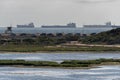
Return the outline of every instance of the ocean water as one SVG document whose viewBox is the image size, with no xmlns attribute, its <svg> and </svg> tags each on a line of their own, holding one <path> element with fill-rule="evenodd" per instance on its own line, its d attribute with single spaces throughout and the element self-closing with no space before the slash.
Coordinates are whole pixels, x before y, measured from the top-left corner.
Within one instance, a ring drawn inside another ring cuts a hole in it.
<svg viewBox="0 0 120 80">
<path fill-rule="evenodd" d="M 38 27 L 34 28 L 19 28 L 13 27 L 13 29 L 12 27 L 13 33 L 78 33 L 85 34 L 98 33 L 104 31 L 110 30 L 113 28 L 42 28 Z M 8 28 L 6 27 L 0 27 L 0 33 L 4 33 L 4 31 Z"/>
</svg>

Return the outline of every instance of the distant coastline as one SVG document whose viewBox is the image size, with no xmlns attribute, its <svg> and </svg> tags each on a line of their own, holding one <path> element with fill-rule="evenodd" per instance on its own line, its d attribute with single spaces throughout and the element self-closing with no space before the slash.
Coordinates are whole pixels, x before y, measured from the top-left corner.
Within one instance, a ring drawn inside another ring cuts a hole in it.
<svg viewBox="0 0 120 80">
<path fill-rule="evenodd" d="M 120 51 L 120 39 L 118 35 L 120 34 L 120 28 L 109 30 L 111 31 L 102 32 L 97 34 L 97 33 L 86 34 L 76 33 L 58 33 L 55 34 L 51 33 L 44 33 L 30 34 L 24 33 L 18 34 L 14 33 L 12 27 L 7 27 L 7 28 L 3 34 L 0 34 L 0 51 L 15 52 L 30 52 L 47 51 L 53 52 L 58 51 Z M 67 28 L 66 30 L 68 31 Z"/>
</svg>

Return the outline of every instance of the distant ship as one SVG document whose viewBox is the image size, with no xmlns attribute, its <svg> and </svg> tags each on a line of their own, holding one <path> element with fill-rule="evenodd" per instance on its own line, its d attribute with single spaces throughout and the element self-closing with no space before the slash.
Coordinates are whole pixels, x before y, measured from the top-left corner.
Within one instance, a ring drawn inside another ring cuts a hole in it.
<svg viewBox="0 0 120 80">
<path fill-rule="evenodd" d="M 104 25 L 83 25 L 84 28 L 120 28 L 120 26 L 110 24 L 112 23 L 110 22 L 108 22 Z"/>
<path fill-rule="evenodd" d="M 30 23 L 27 25 L 17 25 L 17 28 L 34 28 L 34 26 L 35 28 L 34 23 Z"/>
<path fill-rule="evenodd" d="M 74 23 L 70 23 L 66 25 L 58 25 L 46 26 L 40 26 L 43 28 L 76 28 L 76 24 Z"/>
</svg>

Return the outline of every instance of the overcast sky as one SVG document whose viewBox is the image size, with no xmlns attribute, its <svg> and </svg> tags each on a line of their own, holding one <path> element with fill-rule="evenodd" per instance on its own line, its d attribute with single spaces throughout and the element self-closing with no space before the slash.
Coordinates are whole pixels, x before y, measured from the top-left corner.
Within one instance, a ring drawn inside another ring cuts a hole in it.
<svg viewBox="0 0 120 80">
<path fill-rule="evenodd" d="M 0 0 L 0 26 L 6 26 L 4 27 L 11 25 L 15 26 L 18 24 L 27 24 L 30 22 L 34 22 L 35 26 L 47 25 L 51 25 L 55 24 L 62 25 L 66 24 L 70 22 L 74 22 L 77 23 L 77 26 L 81 26 L 84 24 L 103 24 L 108 21 L 110 21 L 114 24 L 120 24 L 120 0 Z"/>
</svg>

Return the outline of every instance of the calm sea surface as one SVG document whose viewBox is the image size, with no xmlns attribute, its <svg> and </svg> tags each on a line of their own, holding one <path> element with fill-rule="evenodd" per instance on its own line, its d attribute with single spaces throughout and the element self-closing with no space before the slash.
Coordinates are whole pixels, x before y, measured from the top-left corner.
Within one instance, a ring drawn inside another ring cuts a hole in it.
<svg viewBox="0 0 120 80">
<path fill-rule="evenodd" d="M 99 68 L 85 69 L 68 69 L 50 68 L 26 68 L 10 67 L 6 67 L 0 66 L 0 80 L 120 80 L 120 66 L 116 65 L 112 66 L 108 65 L 110 66 L 100 66 Z M 58 52 L 54 53 L 35 53 L 8 53 L 4 52 L 3 54 L 1 51 L 0 55 L 0 59 L 16 59 L 33 60 L 53 61 L 57 61 L 70 60 L 86 60 L 91 59 L 108 58 L 119 58 L 120 60 L 120 52 L 66 52 L 62 53 Z"/>
<path fill-rule="evenodd" d="M 97 33 L 104 31 L 110 30 L 113 28 L 42 28 L 38 27 L 34 28 L 18 28 L 14 27 L 12 29 L 14 34 L 15 33 L 79 33 L 84 34 Z M 8 28 L 2 27 L 0 27 L 0 33 L 4 33 L 4 31 Z"/>
</svg>

